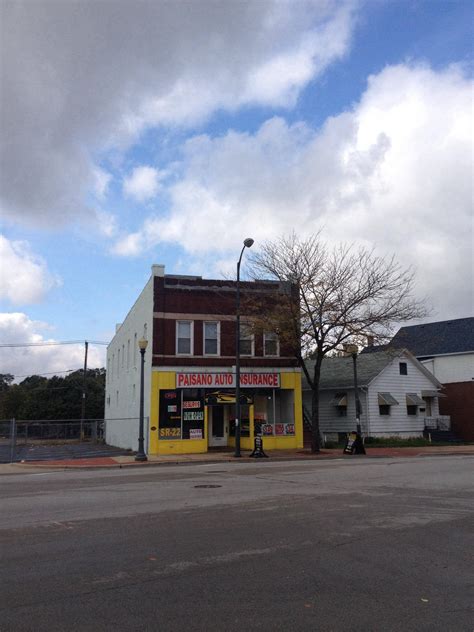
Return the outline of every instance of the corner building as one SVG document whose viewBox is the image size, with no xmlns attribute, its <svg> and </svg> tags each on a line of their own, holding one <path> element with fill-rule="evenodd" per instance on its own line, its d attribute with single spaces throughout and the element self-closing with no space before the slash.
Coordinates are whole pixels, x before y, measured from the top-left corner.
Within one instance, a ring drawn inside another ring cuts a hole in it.
<svg viewBox="0 0 474 632">
<path fill-rule="evenodd" d="M 229 449 L 235 445 L 235 393 L 236 281 L 210 280 L 195 276 L 166 275 L 164 266 L 153 265 L 151 278 L 122 324 L 117 325 L 115 336 L 108 347 L 105 414 L 107 443 L 137 450 L 140 376 L 140 357 L 137 340 L 144 337 L 149 341 L 145 356 L 144 389 L 144 414 L 148 420 L 145 440 L 148 454 L 168 454 L 203 453 L 213 448 Z M 241 302 L 241 449 L 253 449 L 255 434 L 263 434 L 265 450 L 303 448 L 301 373 L 290 350 L 281 345 L 276 332 L 252 333 L 250 318 L 245 309 L 246 302 L 250 301 L 264 309 L 279 301 L 288 288 L 275 281 L 240 282 Z"/>
</svg>

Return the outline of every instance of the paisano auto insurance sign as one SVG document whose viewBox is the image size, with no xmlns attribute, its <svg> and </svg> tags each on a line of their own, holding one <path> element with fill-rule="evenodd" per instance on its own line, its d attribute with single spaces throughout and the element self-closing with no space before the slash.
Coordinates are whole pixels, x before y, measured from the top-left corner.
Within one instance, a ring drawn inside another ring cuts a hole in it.
<svg viewBox="0 0 474 632">
<path fill-rule="evenodd" d="M 195 372 L 176 373 L 176 388 L 223 388 L 221 387 L 235 388 L 236 382 L 235 373 L 217 373 Z M 280 374 L 275 372 L 249 373 L 240 373 L 240 386 L 243 388 L 280 388 Z"/>
</svg>

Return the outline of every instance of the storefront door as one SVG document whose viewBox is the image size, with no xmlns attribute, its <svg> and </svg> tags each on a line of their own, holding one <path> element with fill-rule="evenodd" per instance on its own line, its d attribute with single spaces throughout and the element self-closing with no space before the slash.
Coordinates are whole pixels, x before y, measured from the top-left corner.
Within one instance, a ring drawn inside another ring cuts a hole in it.
<svg viewBox="0 0 474 632">
<path fill-rule="evenodd" d="M 217 405 L 208 407 L 209 415 L 209 447 L 227 446 L 228 434 L 228 423 L 225 418 L 225 414 L 224 405 Z"/>
</svg>

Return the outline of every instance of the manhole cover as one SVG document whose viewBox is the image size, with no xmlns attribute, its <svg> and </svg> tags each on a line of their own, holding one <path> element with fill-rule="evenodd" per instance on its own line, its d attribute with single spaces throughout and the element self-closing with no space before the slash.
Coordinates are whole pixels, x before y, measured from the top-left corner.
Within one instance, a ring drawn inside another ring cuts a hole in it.
<svg viewBox="0 0 474 632">
<path fill-rule="evenodd" d="M 213 484 L 204 484 L 200 485 L 196 485 L 193 487 L 198 488 L 218 488 L 222 487 L 221 485 Z"/>
</svg>

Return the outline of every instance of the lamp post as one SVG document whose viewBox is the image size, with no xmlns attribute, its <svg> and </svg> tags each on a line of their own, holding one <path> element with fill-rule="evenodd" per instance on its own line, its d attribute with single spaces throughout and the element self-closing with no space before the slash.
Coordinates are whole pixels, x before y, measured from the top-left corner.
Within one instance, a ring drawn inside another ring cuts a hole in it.
<svg viewBox="0 0 474 632">
<path fill-rule="evenodd" d="M 138 450 L 135 461 L 143 462 L 148 460 L 144 450 L 144 369 L 145 353 L 148 343 L 148 342 L 145 338 L 141 338 L 138 342 L 141 358 L 140 391 L 139 425 Z"/>
<path fill-rule="evenodd" d="M 356 415 L 356 424 L 357 434 L 361 436 L 361 425 L 360 421 L 361 413 L 361 406 L 358 389 L 357 370 L 357 351 L 352 351 L 351 355 L 353 360 L 354 384 L 355 397 Z"/>
<path fill-rule="evenodd" d="M 254 241 L 252 238 L 246 238 L 243 243 L 243 245 L 237 265 L 236 299 L 236 354 L 235 373 L 236 379 L 235 428 L 235 448 L 234 457 L 241 457 L 240 448 L 241 427 L 240 410 L 241 412 L 240 395 L 240 267 L 243 254 L 245 248 L 249 248 L 253 245 Z"/>
</svg>

